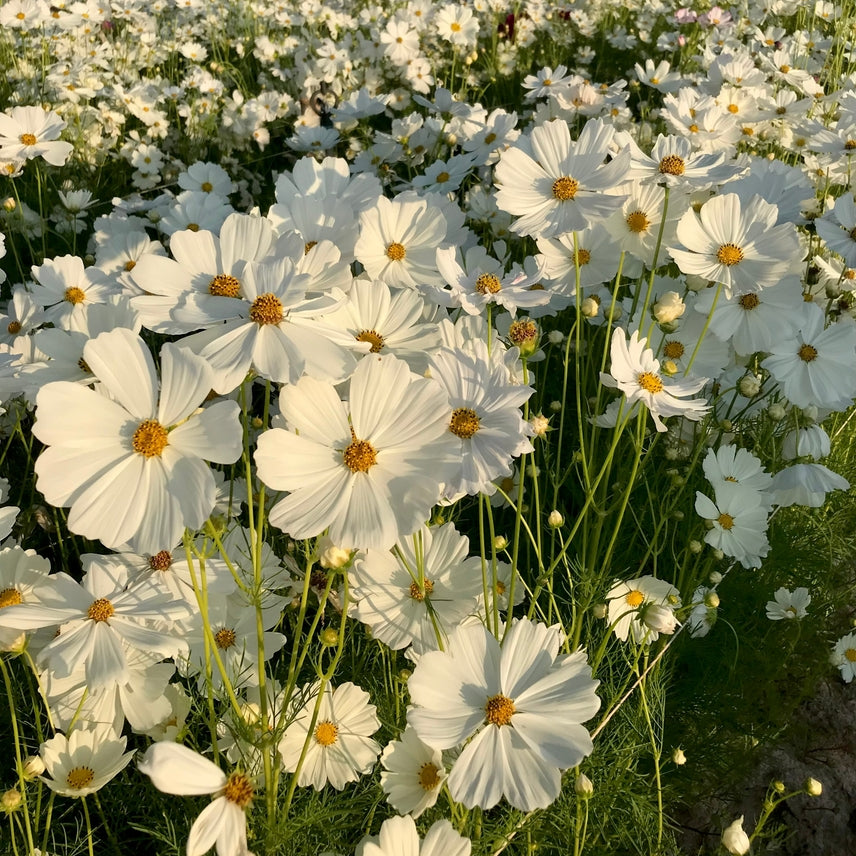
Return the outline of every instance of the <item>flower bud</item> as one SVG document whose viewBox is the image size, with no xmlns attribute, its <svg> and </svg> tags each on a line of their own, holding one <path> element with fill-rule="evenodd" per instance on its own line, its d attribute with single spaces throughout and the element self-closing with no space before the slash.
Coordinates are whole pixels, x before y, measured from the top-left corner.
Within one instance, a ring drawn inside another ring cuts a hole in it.
<svg viewBox="0 0 856 856">
<path fill-rule="evenodd" d="M 735 856 L 743 856 L 749 852 L 750 848 L 750 841 L 742 826 L 743 822 L 743 817 L 742 815 L 725 829 L 722 834 L 722 843 L 724 848 L 731 854 L 735 854 Z"/>
<path fill-rule="evenodd" d="M 550 511 L 548 518 L 548 525 L 552 528 L 557 528 L 563 525 L 564 521 L 563 515 L 557 510 Z"/>
<path fill-rule="evenodd" d="M 673 610 L 667 606 L 659 604 L 652 603 L 645 608 L 642 617 L 645 624 L 651 629 L 658 633 L 669 635 L 673 634 L 677 626 L 677 620 Z"/>
<path fill-rule="evenodd" d="M 694 539 L 689 542 L 688 547 L 690 552 L 694 554 L 699 554 L 702 549 L 702 543 Z"/>
<path fill-rule="evenodd" d="M 785 789 L 785 783 L 779 780 L 777 780 L 772 783 L 772 789 L 777 793 L 784 793 Z"/>
<path fill-rule="evenodd" d="M 499 535 L 494 538 L 493 547 L 496 552 L 499 552 L 506 549 L 508 545 L 508 541 L 506 537 L 502 535 Z"/>
<path fill-rule="evenodd" d="M 709 591 L 704 598 L 704 602 L 705 606 L 711 609 L 719 608 L 720 603 L 720 599 L 718 595 L 715 591 Z"/>
<path fill-rule="evenodd" d="M 714 558 L 718 560 L 722 560 L 724 557 L 724 553 L 723 551 L 719 549 L 715 549 L 714 551 L 713 549 L 713 554 Z"/>
<path fill-rule="evenodd" d="M 807 794 L 814 797 L 819 797 L 822 793 L 823 787 L 820 781 L 810 777 L 807 780 L 804 786 Z"/>
<path fill-rule="evenodd" d="M 717 585 L 722 581 L 723 577 L 721 573 L 717 571 L 712 571 L 709 575 L 709 580 L 712 585 Z"/>
<path fill-rule="evenodd" d="M 594 790 L 592 781 L 584 773 L 580 773 L 575 780 L 574 789 L 576 794 L 583 799 L 589 799 L 593 796 Z"/>
<path fill-rule="evenodd" d="M 23 777 L 27 780 L 33 780 L 44 773 L 46 768 L 44 763 L 40 756 L 34 755 L 26 758 L 23 763 Z"/>
<path fill-rule="evenodd" d="M 686 763 L 687 759 L 685 754 L 681 747 L 677 747 L 673 752 L 672 759 L 674 764 L 678 766 L 682 766 Z"/>
<path fill-rule="evenodd" d="M 550 403 L 550 409 L 554 412 L 560 412 L 562 408 L 562 404 L 560 400 L 555 400 Z"/>
<path fill-rule="evenodd" d="M 323 647 L 332 647 L 338 644 L 338 631 L 332 627 L 328 627 L 321 631 L 320 636 L 320 640 Z"/>
<path fill-rule="evenodd" d="M 319 561 L 321 567 L 325 569 L 339 569 L 343 567 L 350 561 L 351 555 L 351 551 L 336 546 L 328 536 L 322 536 L 318 541 Z"/>
<path fill-rule="evenodd" d="M 547 334 L 548 341 L 552 344 L 556 345 L 561 344 L 564 340 L 564 334 L 561 330 L 553 329 Z"/>
<path fill-rule="evenodd" d="M 667 359 L 661 365 L 661 369 L 664 374 L 670 377 L 672 377 L 678 373 L 679 369 L 678 365 L 672 360 Z"/>
<path fill-rule="evenodd" d="M 22 803 L 22 794 L 16 789 L 8 789 L 0 795 L 0 809 L 9 814 L 19 809 Z"/>
<path fill-rule="evenodd" d="M 603 603 L 597 603 L 592 608 L 592 612 L 593 616 L 597 619 L 602 619 L 606 618 L 608 609 L 607 608 L 607 604 Z"/>
<path fill-rule="evenodd" d="M 581 312 L 584 317 L 589 318 L 593 318 L 597 316 L 600 310 L 600 303 L 591 297 L 586 297 L 581 304 Z"/>
<path fill-rule="evenodd" d="M 549 424 L 549 417 L 546 417 L 540 414 L 534 416 L 530 419 L 529 423 L 533 436 L 538 437 L 544 437 L 547 433 L 550 427 Z"/>
<path fill-rule="evenodd" d="M 753 374 L 747 374 L 742 377 L 739 382 L 738 387 L 740 394 L 745 397 L 750 398 L 756 395 L 760 392 L 761 382 L 759 378 Z"/>
<path fill-rule="evenodd" d="M 775 421 L 780 421 L 785 418 L 786 412 L 785 407 L 778 403 L 773 403 L 767 408 L 768 416 Z"/>
<path fill-rule="evenodd" d="M 669 324 L 674 321 L 683 316 L 686 309 L 686 306 L 680 295 L 674 291 L 669 291 L 664 293 L 653 307 L 653 314 L 658 323 L 663 324 Z"/>
</svg>

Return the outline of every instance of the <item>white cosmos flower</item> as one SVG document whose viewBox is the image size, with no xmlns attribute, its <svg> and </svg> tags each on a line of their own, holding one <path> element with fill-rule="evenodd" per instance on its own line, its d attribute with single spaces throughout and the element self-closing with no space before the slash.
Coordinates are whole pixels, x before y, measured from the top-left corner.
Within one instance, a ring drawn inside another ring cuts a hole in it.
<svg viewBox="0 0 856 856">
<path fill-rule="evenodd" d="M 68 735 L 58 734 L 41 744 L 40 755 L 45 767 L 45 775 L 40 778 L 52 791 L 68 797 L 83 797 L 99 790 L 127 766 L 135 752 L 124 753 L 127 738 L 118 736 L 107 729 L 94 729 L 77 727 Z"/>
<path fill-rule="evenodd" d="M 415 822 L 411 816 L 390 818 L 383 822 L 378 836 L 367 837 L 358 846 L 355 856 L 471 856 L 471 841 L 457 833 L 448 820 L 437 820 L 426 833 L 424 840 L 420 841 Z"/>
<path fill-rule="evenodd" d="M 601 703 L 584 652 L 558 657 L 561 640 L 559 629 L 521 619 L 514 624 L 501 646 L 481 623 L 462 627 L 450 636 L 445 650 L 426 653 L 420 659 L 408 684 L 414 706 L 408 712 L 408 722 L 427 745 L 439 750 L 455 747 L 470 739 L 453 766 L 447 782 L 452 798 L 470 808 L 477 806 L 489 810 L 504 796 L 513 807 L 525 811 L 546 807 L 561 794 L 561 771 L 577 765 L 594 748 L 589 733 L 582 724 L 595 714 Z"/>
<path fill-rule="evenodd" d="M 679 591 L 668 582 L 649 575 L 640 578 L 615 582 L 606 597 L 608 604 L 608 621 L 618 639 L 625 642 L 630 635 L 637 643 L 648 644 L 657 640 L 660 632 L 669 634 L 674 631 L 674 615 L 673 608 L 680 605 Z M 671 621 L 660 622 L 659 626 L 655 626 L 656 622 L 646 618 L 648 612 L 659 610 L 666 608 L 671 615 Z"/>
<path fill-rule="evenodd" d="M 52 506 L 70 506 L 68 526 L 74 532 L 116 548 L 134 538 L 137 551 L 154 553 L 179 541 L 185 527 L 200 528 L 210 514 L 215 502 L 215 480 L 205 461 L 233 463 L 241 453 L 241 434 L 236 401 L 216 402 L 200 412 L 196 412 L 213 387 L 213 372 L 205 361 L 169 343 L 161 349 L 162 384 L 160 390 L 152 357 L 144 343 L 131 331 L 123 328 L 103 333 L 86 344 L 83 357 L 106 395 L 67 381 L 48 384 L 38 392 L 34 435 L 48 447 L 35 463 L 39 489 Z"/>
<path fill-rule="evenodd" d="M 811 597 L 806 587 L 798 587 L 793 592 L 782 586 L 774 594 L 774 600 L 766 602 L 766 614 L 769 620 L 782 620 L 799 619 L 807 616 L 807 608 L 811 601 Z"/>
<path fill-rule="evenodd" d="M 421 526 L 440 497 L 441 486 L 453 472 L 453 450 L 448 433 L 448 400 L 442 387 L 436 381 L 415 376 L 404 361 L 388 356 L 370 354 L 363 358 L 351 377 L 348 402 L 343 402 L 334 386 L 308 377 L 282 390 L 279 405 L 288 429 L 273 428 L 260 436 L 255 456 L 260 479 L 274 490 L 291 492 L 271 509 L 270 522 L 296 539 L 314 537 L 329 527 L 329 536 L 339 547 L 388 548 Z"/>
<path fill-rule="evenodd" d="M 715 502 L 700 492 L 696 493 L 695 511 L 713 525 L 704 538 L 709 545 L 738 560 L 744 568 L 760 568 L 762 559 L 770 551 L 766 533 L 769 504 L 764 494 L 741 485 L 723 481 L 715 487 Z"/>
<path fill-rule="evenodd" d="M 214 799 L 200 814 L 191 827 L 186 849 L 187 856 L 200 856 L 216 845 L 217 856 L 248 856 L 246 824 L 246 810 L 254 797 L 254 785 L 244 773 L 234 772 L 228 776 L 211 761 L 182 745 L 169 741 L 161 741 L 150 746 L 138 766 L 141 772 L 148 776 L 157 789 L 168 794 L 191 796 L 210 794 Z"/>
<path fill-rule="evenodd" d="M 603 191 L 616 185 L 624 179 L 629 163 L 629 153 L 624 152 L 604 166 L 615 131 L 613 127 L 598 119 L 588 121 L 576 142 L 571 140 L 568 124 L 559 118 L 534 127 L 529 137 L 521 138 L 501 155 L 495 171 L 497 185 L 496 202 L 499 209 L 519 216 L 511 228 L 516 234 L 540 237 L 551 237 L 582 229 L 592 221 L 604 219 L 621 207 L 624 197 L 604 195 Z"/>
<path fill-rule="evenodd" d="M 369 703 L 369 693 L 348 681 L 334 689 L 326 683 L 313 723 L 313 716 L 318 698 L 318 686 L 308 695 L 305 703 L 286 730 L 279 747 L 285 771 L 292 772 L 296 771 L 307 737 L 309 742 L 298 779 L 298 786 L 312 786 L 319 791 L 328 783 L 338 790 L 372 769 L 381 750 L 380 745 L 370 737 L 380 726 L 375 706 Z"/>
<path fill-rule="evenodd" d="M 772 482 L 772 476 L 766 472 L 760 460 L 748 450 L 732 445 L 723 445 L 717 450 L 709 449 L 703 462 L 703 469 L 707 479 L 715 489 L 724 482 L 735 483 L 754 490 L 763 491 L 768 490 Z"/>
<path fill-rule="evenodd" d="M 398 740 L 389 743 L 381 756 L 382 771 L 380 775 L 381 786 L 390 804 L 400 813 L 417 818 L 427 809 L 435 804 L 446 776 L 441 751 L 430 747 L 419 738 L 413 728 L 408 726 Z"/>
<path fill-rule="evenodd" d="M 57 114 L 37 106 L 17 106 L 11 108 L 8 113 L 0 113 L 0 160 L 8 161 L 19 160 L 27 160 L 41 156 L 48 163 L 55 166 L 63 166 L 74 148 L 71 144 L 58 139 L 66 124 Z"/>
<path fill-rule="evenodd" d="M 778 208 L 757 196 L 748 202 L 742 202 L 737 194 L 731 193 L 713 197 L 703 205 L 698 214 L 691 208 L 681 218 L 677 227 L 678 246 L 668 249 L 681 271 L 723 284 L 726 298 L 735 291 L 756 292 L 775 284 L 792 270 L 803 254 L 793 224 L 777 225 Z"/>
<path fill-rule="evenodd" d="M 628 343 L 624 329 L 616 328 L 612 337 L 610 374 L 601 373 L 600 380 L 606 386 L 619 389 L 627 398 L 626 415 L 637 401 L 641 401 L 651 413 L 658 431 L 663 432 L 667 430 L 661 416 L 681 415 L 693 421 L 701 420 L 710 406 L 702 399 L 680 400 L 699 391 L 706 382 L 707 378 L 664 379 L 660 373 L 660 363 L 654 356 L 645 339 L 640 340 L 639 331 L 632 332 Z"/>
</svg>

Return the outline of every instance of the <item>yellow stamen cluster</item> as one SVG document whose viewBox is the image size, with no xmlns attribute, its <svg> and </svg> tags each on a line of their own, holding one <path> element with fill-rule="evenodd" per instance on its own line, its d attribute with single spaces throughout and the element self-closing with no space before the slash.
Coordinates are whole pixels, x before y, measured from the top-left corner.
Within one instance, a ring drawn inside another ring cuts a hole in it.
<svg viewBox="0 0 856 856">
<path fill-rule="evenodd" d="M 730 515 L 725 512 L 721 513 L 717 519 L 717 521 L 723 529 L 728 530 L 732 530 L 734 523 L 734 518 Z"/>
<path fill-rule="evenodd" d="M 741 296 L 738 301 L 741 308 L 748 311 L 756 308 L 761 303 L 757 295 L 753 293 L 746 293 Z"/>
<path fill-rule="evenodd" d="M 427 762 L 421 766 L 418 777 L 420 786 L 426 791 L 434 790 L 441 782 L 438 769 L 432 762 Z"/>
<path fill-rule="evenodd" d="M 636 210 L 629 214 L 626 218 L 626 222 L 629 230 L 634 233 L 638 234 L 646 231 L 650 225 L 650 223 L 644 211 Z"/>
<path fill-rule="evenodd" d="M 168 443 L 168 431 L 156 419 L 147 419 L 140 423 L 132 438 L 132 447 L 134 451 L 148 458 L 160 456 Z"/>
<path fill-rule="evenodd" d="M 23 145 L 30 146 L 34 145 L 38 142 L 36 136 L 31 133 L 25 133 L 19 136 L 20 141 Z"/>
<path fill-rule="evenodd" d="M 149 561 L 149 565 L 152 570 L 165 571 L 171 567 L 173 559 L 171 553 L 168 551 L 164 550 L 150 557 Z"/>
<path fill-rule="evenodd" d="M 244 809 L 249 805 L 253 798 L 254 794 L 254 787 L 246 775 L 237 772 L 231 774 L 228 778 L 223 791 L 223 796 L 229 801 Z"/>
<path fill-rule="evenodd" d="M 249 315 L 251 320 L 261 326 L 266 325 L 275 325 L 281 323 L 284 317 L 284 311 L 281 301 L 274 295 L 270 293 L 265 293 L 256 298 L 251 306 Z"/>
<path fill-rule="evenodd" d="M 501 290 L 501 283 L 499 279 L 496 275 L 489 273 L 482 273 L 477 279 L 475 285 L 475 290 L 481 294 L 495 294 Z"/>
<path fill-rule="evenodd" d="M 480 424 L 480 420 L 475 411 L 470 408 L 458 408 L 453 411 L 449 429 L 452 433 L 463 439 L 469 439 L 479 430 Z"/>
<path fill-rule="evenodd" d="M 233 628 L 222 628 L 214 634 L 214 641 L 218 648 L 222 650 L 226 650 L 232 647 L 236 644 L 237 637 Z"/>
<path fill-rule="evenodd" d="M 368 342 L 371 344 L 370 353 L 379 353 L 384 345 L 384 337 L 372 328 L 371 330 L 363 330 L 355 337 L 357 341 L 364 342 Z"/>
<path fill-rule="evenodd" d="M 0 591 L 0 609 L 10 606 L 18 605 L 22 603 L 22 594 L 15 588 L 7 588 Z"/>
<path fill-rule="evenodd" d="M 663 157 L 659 164 L 659 173 L 664 174 L 678 176 L 684 175 L 685 169 L 685 161 L 678 155 L 671 154 Z"/>
<path fill-rule="evenodd" d="M 637 377 L 637 382 L 641 388 L 650 393 L 660 393 L 663 389 L 663 385 L 662 381 L 657 375 L 650 372 L 642 372 Z"/>
<path fill-rule="evenodd" d="M 680 341 L 674 340 L 670 340 L 665 343 L 663 350 L 663 353 L 666 358 L 670 360 L 676 360 L 681 358 L 685 352 L 685 347 Z"/>
<path fill-rule="evenodd" d="M 85 298 L 85 292 L 78 287 L 73 286 L 66 289 L 64 296 L 64 300 L 74 305 L 77 305 L 84 302 Z"/>
<path fill-rule="evenodd" d="M 644 594 L 640 591 L 634 589 L 627 594 L 625 598 L 626 602 L 630 607 L 635 609 L 643 603 L 644 599 Z"/>
<path fill-rule="evenodd" d="M 591 251 L 581 248 L 576 251 L 576 262 L 579 266 L 583 266 L 588 264 L 591 260 Z"/>
<path fill-rule="evenodd" d="M 337 741 L 338 735 L 338 728 L 334 723 L 325 720 L 317 724 L 314 733 L 314 738 L 317 744 L 323 747 L 328 747 L 332 745 Z"/>
<path fill-rule="evenodd" d="M 844 651 L 844 658 L 850 662 L 856 662 L 856 649 L 852 648 L 850 648 Z"/>
<path fill-rule="evenodd" d="M 214 296 L 221 296 L 233 298 L 239 297 L 241 292 L 241 284 L 239 280 L 233 276 L 221 273 L 216 275 L 210 282 L 208 288 L 208 293 Z"/>
<path fill-rule="evenodd" d="M 317 241 L 312 240 L 305 243 L 304 248 L 304 255 L 306 255 L 317 245 Z"/>
<path fill-rule="evenodd" d="M 801 360 L 805 362 L 810 362 L 816 359 L 818 355 L 817 349 L 813 346 L 809 344 L 803 344 L 799 349 L 797 353 Z"/>
<path fill-rule="evenodd" d="M 66 782 L 69 787 L 75 790 L 80 790 L 88 786 L 94 779 L 94 771 L 89 767 L 83 766 L 73 768 L 69 771 L 66 778 Z"/>
<path fill-rule="evenodd" d="M 538 329 L 535 323 L 527 318 L 513 321 L 509 327 L 508 338 L 514 345 L 519 346 L 534 341 L 538 335 Z"/>
<path fill-rule="evenodd" d="M 438 184 L 447 183 L 450 179 L 450 175 L 447 171 L 442 171 L 436 176 L 435 181 Z"/>
<path fill-rule="evenodd" d="M 352 441 L 343 451 L 343 460 L 352 473 L 363 472 L 368 472 L 370 468 L 376 464 L 376 459 L 377 453 L 371 443 L 357 438 L 352 427 L 351 431 Z"/>
<path fill-rule="evenodd" d="M 554 181 L 552 185 L 552 191 L 554 198 L 563 201 L 573 200 L 577 193 L 579 188 L 579 183 L 573 178 L 566 176 L 562 176 Z"/>
<path fill-rule="evenodd" d="M 515 711 L 515 708 L 513 700 L 501 694 L 497 694 L 488 699 L 485 706 L 485 713 L 487 722 L 500 727 L 509 724 Z"/>
<path fill-rule="evenodd" d="M 415 581 L 411 584 L 409 589 L 410 597 L 415 600 L 421 602 L 423 601 L 425 597 L 433 594 L 434 584 L 432 580 L 426 579 L 424 581 L 424 586 L 422 589 Z"/>
<path fill-rule="evenodd" d="M 387 257 L 392 261 L 400 261 L 404 259 L 406 255 L 406 249 L 401 243 L 393 242 L 387 246 L 386 253 Z"/>
<path fill-rule="evenodd" d="M 87 614 L 88 618 L 96 622 L 106 622 L 112 617 L 115 611 L 111 602 L 108 599 L 102 598 L 94 600 L 88 609 Z"/>
<path fill-rule="evenodd" d="M 743 260 L 744 256 L 742 249 L 735 244 L 729 242 L 720 246 L 716 254 L 717 260 L 722 264 L 728 267 L 733 266 Z"/>
</svg>

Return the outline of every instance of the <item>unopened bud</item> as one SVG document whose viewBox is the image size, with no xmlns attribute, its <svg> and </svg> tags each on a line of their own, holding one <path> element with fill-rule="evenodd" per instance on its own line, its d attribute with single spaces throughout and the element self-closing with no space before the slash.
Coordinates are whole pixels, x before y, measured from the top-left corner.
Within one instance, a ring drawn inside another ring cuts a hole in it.
<svg viewBox="0 0 856 856">
<path fill-rule="evenodd" d="M 699 554 L 702 549 L 702 543 L 697 540 L 691 540 L 688 545 L 690 552 L 694 554 Z"/>
<path fill-rule="evenodd" d="M 662 325 L 668 325 L 674 322 L 684 314 L 686 307 L 680 295 L 674 291 L 669 291 L 664 293 L 653 307 L 653 314 L 658 323 Z"/>
<path fill-rule="evenodd" d="M 557 528 L 563 525 L 564 521 L 563 515 L 557 510 L 550 511 L 548 518 L 548 525 L 552 528 Z"/>
<path fill-rule="evenodd" d="M 673 634 L 677 626 L 677 621 L 673 610 L 667 606 L 659 604 L 649 604 L 644 610 L 642 617 L 645 624 L 651 629 L 658 633 L 669 635 Z"/>
<path fill-rule="evenodd" d="M 606 618 L 608 610 L 607 604 L 603 603 L 596 603 L 592 608 L 592 612 L 593 616 L 597 619 L 602 619 Z"/>
<path fill-rule="evenodd" d="M 720 583 L 723 579 L 723 575 L 719 572 L 714 570 L 710 572 L 709 576 L 709 580 L 712 585 L 716 585 Z"/>
<path fill-rule="evenodd" d="M 594 790 L 592 781 L 584 773 L 580 773 L 576 778 L 574 786 L 575 793 L 583 799 L 589 799 L 593 796 Z"/>
<path fill-rule="evenodd" d="M 672 759 L 674 763 L 678 766 L 682 766 L 686 763 L 687 759 L 685 754 L 681 747 L 677 747 L 673 752 Z"/>
<path fill-rule="evenodd" d="M 777 780 L 772 783 L 772 789 L 778 793 L 784 793 L 785 789 L 785 784 L 781 780 Z"/>
<path fill-rule="evenodd" d="M 711 609 L 715 609 L 719 607 L 720 603 L 720 599 L 718 595 L 715 591 L 711 591 L 706 594 L 704 598 L 704 602 L 705 606 Z"/>
<path fill-rule="evenodd" d="M 810 777 L 807 780 L 804 787 L 808 795 L 815 797 L 821 796 L 823 787 L 820 781 Z"/>
<path fill-rule="evenodd" d="M 9 814 L 19 809 L 22 803 L 22 794 L 16 789 L 8 789 L 0 797 L 0 809 Z"/>
<path fill-rule="evenodd" d="M 499 535 L 494 538 L 493 547 L 496 552 L 500 552 L 506 549 L 508 545 L 508 541 L 506 537 L 502 535 Z"/>
<path fill-rule="evenodd" d="M 534 416 L 530 419 L 529 423 L 533 436 L 538 437 L 544 437 L 549 429 L 549 418 L 539 414 Z"/>
<path fill-rule="evenodd" d="M 581 305 L 581 312 L 584 317 L 589 318 L 593 318 L 597 316 L 600 310 L 600 303 L 592 297 L 589 297 L 584 299 Z"/>
<path fill-rule="evenodd" d="M 786 412 L 785 407 L 778 403 L 774 403 L 769 406 L 767 411 L 770 418 L 776 421 L 780 421 L 785 418 Z"/>
<path fill-rule="evenodd" d="M 323 647 L 332 647 L 337 645 L 338 641 L 338 632 L 335 628 L 329 627 L 323 630 L 320 635 L 320 640 Z"/>
<path fill-rule="evenodd" d="M 549 343 L 556 345 L 561 344 L 564 340 L 564 334 L 561 330 L 555 329 L 549 332 L 547 336 Z"/>
<path fill-rule="evenodd" d="M 738 387 L 740 394 L 745 397 L 750 398 L 758 394 L 761 387 L 761 382 L 759 378 L 752 374 L 747 374 L 742 377 L 739 382 Z"/>
<path fill-rule="evenodd" d="M 351 551 L 334 545 L 331 539 L 327 536 L 322 536 L 319 540 L 318 544 L 319 556 L 319 562 L 322 568 L 327 569 L 339 569 L 343 567 L 350 561 L 351 555 Z"/>
<path fill-rule="evenodd" d="M 40 756 L 29 756 L 24 760 L 22 769 L 23 777 L 27 780 L 34 780 L 45 772 L 45 765 Z"/>
</svg>

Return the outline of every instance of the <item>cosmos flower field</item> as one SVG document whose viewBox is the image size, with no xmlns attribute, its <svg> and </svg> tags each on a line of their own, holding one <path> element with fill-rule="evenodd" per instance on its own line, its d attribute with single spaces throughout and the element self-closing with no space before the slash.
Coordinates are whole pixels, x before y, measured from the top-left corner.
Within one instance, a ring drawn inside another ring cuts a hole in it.
<svg viewBox="0 0 856 856">
<path fill-rule="evenodd" d="M 393 2 L 5 0 L 0 8 L 0 442 L 0 668 L 3 677 L 0 853 L 49 856 L 106 853 L 415 855 L 781 853 L 783 804 L 823 799 L 821 780 L 774 781 L 751 817 L 724 802 L 709 810 L 703 843 L 687 844 L 685 813 L 722 788 L 721 755 L 759 751 L 819 679 L 846 688 L 856 675 L 852 561 L 853 404 L 856 397 L 856 212 L 850 162 L 856 154 L 856 57 L 851 4 L 773 0 L 729 6 L 588 2 Z M 751 688 L 782 686 L 772 707 L 754 702 Z"/>
</svg>

